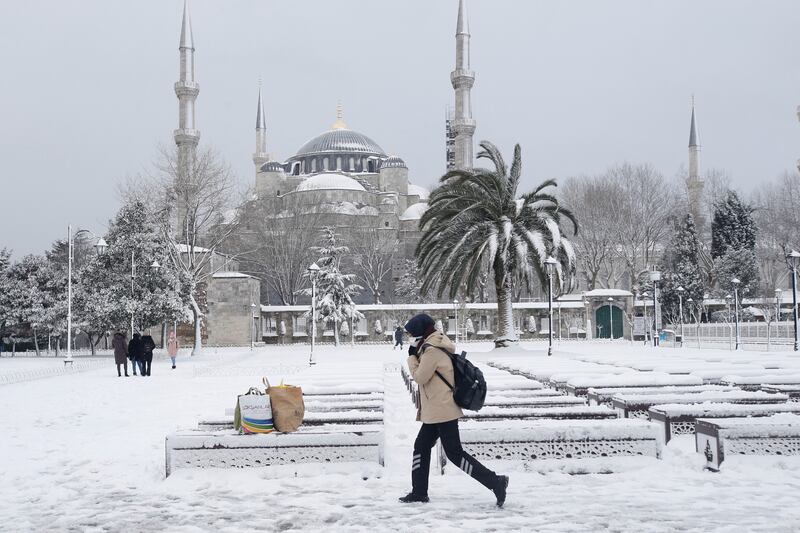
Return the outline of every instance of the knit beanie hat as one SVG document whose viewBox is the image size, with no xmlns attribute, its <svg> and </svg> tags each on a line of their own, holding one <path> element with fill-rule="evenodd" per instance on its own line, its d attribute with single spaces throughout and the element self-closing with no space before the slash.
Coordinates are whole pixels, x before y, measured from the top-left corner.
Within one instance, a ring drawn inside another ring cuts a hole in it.
<svg viewBox="0 0 800 533">
<path fill-rule="evenodd" d="M 424 313 L 413 316 L 405 325 L 405 330 L 413 337 L 420 337 L 427 336 L 435 330 L 435 322 L 432 317 Z"/>
</svg>

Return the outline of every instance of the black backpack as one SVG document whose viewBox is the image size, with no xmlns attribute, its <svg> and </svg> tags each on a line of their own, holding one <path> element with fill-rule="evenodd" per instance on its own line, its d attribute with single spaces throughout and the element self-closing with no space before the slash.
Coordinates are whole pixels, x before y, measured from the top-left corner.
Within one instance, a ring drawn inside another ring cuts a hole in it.
<svg viewBox="0 0 800 533">
<path fill-rule="evenodd" d="M 435 373 L 453 392 L 453 399 L 458 406 L 471 411 L 478 411 L 483 407 L 487 392 L 487 386 L 482 371 L 473 365 L 466 357 L 466 351 L 459 354 L 452 353 L 440 347 L 436 346 L 450 357 L 454 370 L 455 384 L 450 384 L 437 369 Z M 426 344 L 421 348 L 433 347 L 433 345 Z"/>
</svg>

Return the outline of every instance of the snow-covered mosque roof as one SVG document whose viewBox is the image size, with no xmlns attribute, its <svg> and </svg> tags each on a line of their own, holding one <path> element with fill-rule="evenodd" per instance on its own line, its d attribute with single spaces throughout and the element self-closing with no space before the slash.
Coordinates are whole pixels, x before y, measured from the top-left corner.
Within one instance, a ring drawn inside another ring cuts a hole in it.
<svg viewBox="0 0 800 533">
<path fill-rule="evenodd" d="M 374 141 L 365 135 L 352 130 L 342 128 L 340 129 L 335 129 L 325 132 L 310 140 L 299 149 L 296 156 L 325 153 L 355 153 L 378 156 L 384 156 L 386 155 L 382 148 Z"/>
<path fill-rule="evenodd" d="M 409 206 L 399 218 L 402 221 L 419 220 L 428 208 L 428 204 L 424 202 L 422 202 Z"/>
<path fill-rule="evenodd" d="M 584 293 L 584 296 L 589 297 L 628 297 L 633 296 L 633 293 L 629 291 L 620 289 L 593 289 L 595 290 L 588 291 Z"/>
<path fill-rule="evenodd" d="M 332 189 L 343 190 L 365 191 L 365 188 L 355 180 L 343 174 L 334 172 L 327 172 L 314 175 L 306 179 L 299 184 L 296 191 L 328 190 Z"/>
<path fill-rule="evenodd" d="M 408 188 L 408 195 L 417 195 L 422 200 L 427 200 L 430 195 L 430 191 L 427 189 L 421 186 L 409 183 Z"/>
</svg>

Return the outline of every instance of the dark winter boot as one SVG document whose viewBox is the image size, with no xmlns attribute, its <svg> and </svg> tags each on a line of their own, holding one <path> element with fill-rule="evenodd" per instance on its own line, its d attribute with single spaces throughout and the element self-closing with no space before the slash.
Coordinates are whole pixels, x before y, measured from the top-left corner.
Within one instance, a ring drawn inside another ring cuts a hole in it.
<svg viewBox="0 0 800 533">
<path fill-rule="evenodd" d="M 401 498 L 398 500 L 403 503 L 429 503 L 429 498 L 425 495 L 418 495 L 412 492 Z"/>
<path fill-rule="evenodd" d="M 497 499 L 497 506 L 502 508 L 506 499 L 507 488 L 509 483 L 509 476 L 497 476 L 498 481 L 497 485 L 493 490 L 493 491 Z"/>
</svg>

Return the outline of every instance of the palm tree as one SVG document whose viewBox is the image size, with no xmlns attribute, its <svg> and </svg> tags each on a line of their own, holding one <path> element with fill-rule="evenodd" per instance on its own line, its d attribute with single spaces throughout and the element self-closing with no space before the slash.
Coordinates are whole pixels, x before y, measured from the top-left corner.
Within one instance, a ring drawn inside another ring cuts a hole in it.
<svg viewBox="0 0 800 533">
<path fill-rule="evenodd" d="M 564 218 L 572 224 L 574 235 L 579 229 L 574 215 L 545 190 L 556 185 L 555 179 L 544 181 L 533 191 L 517 198 L 517 191 L 521 174 L 521 148 L 516 144 L 513 162 L 509 171 L 498 149 L 491 143 L 483 141 L 478 157 L 492 160 L 495 170 L 475 169 L 450 171 L 440 179 L 441 185 L 430 194 L 429 207 L 419 222 L 423 234 L 415 252 L 422 278 L 422 292 L 435 288 L 440 299 L 447 290 L 450 298 L 455 298 L 461 288 L 472 294 L 486 264 L 492 270 L 497 298 L 499 325 L 495 346 L 504 347 L 518 340 L 513 324 L 512 304 L 514 283 L 521 283 L 530 290 L 535 281 L 545 285 L 547 277 L 544 262 L 551 254 L 557 261 L 554 281 L 559 287 L 574 274 L 574 253 L 571 243 L 561 235 L 560 224 Z"/>
</svg>

